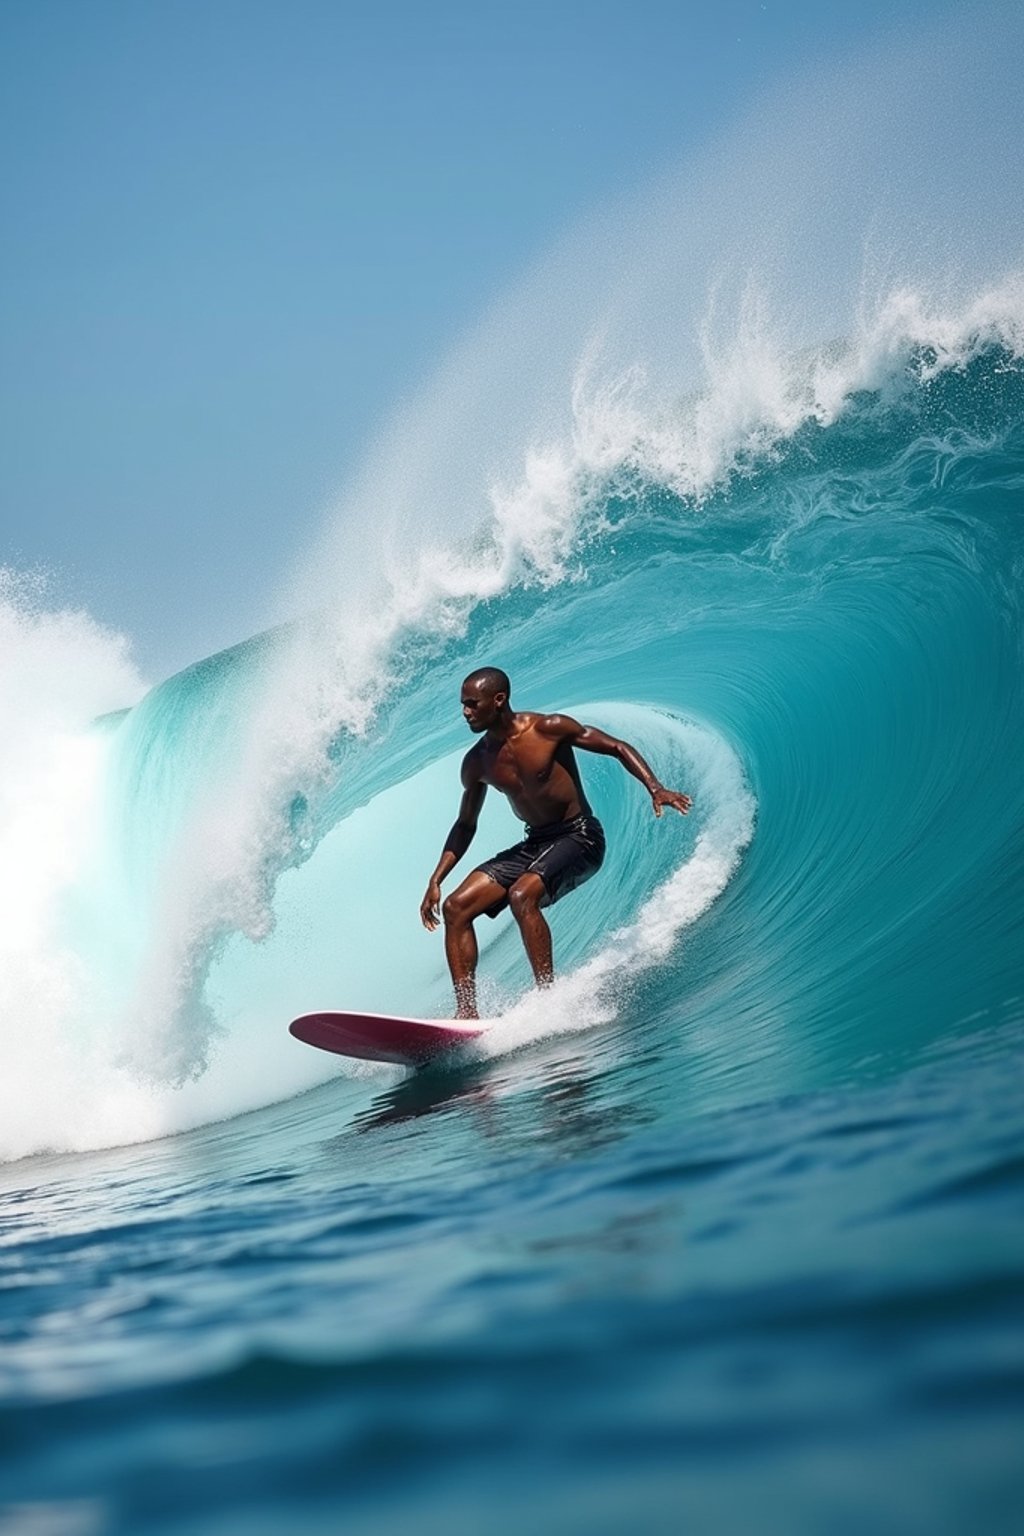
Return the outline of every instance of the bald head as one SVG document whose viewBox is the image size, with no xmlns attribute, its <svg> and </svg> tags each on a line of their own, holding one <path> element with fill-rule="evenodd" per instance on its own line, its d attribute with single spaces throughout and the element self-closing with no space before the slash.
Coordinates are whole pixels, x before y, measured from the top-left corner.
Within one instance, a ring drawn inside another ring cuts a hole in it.
<svg viewBox="0 0 1024 1536">
<path fill-rule="evenodd" d="M 491 695 L 501 692 L 508 698 L 510 694 L 510 681 L 508 675 L 501 669 L 493 667 L 484 667 L 473 672 L 465 680 L 463 686 L 470 686 L 485 691 Z"/>
</svg>

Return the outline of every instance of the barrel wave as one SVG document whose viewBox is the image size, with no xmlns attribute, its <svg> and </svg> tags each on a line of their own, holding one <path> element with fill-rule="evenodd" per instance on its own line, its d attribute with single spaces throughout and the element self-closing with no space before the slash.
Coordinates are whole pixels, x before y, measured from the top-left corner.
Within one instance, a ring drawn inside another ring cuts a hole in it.
<svg viewBox="0 0 1024 1536">
<path fill-rule="evenodd" d="M 292 1013 L 329 1005 L 444 1013 L 451 1003 L 439 944 L 415 920 L 421 888 L 455 810 L 465 732 L 457 706 L 459 680 L 472 666 L 497 658 L 514 677 L 517 704 L 574 712 L 637 742 L 665 780 L 694 794 L 692 817 L 655 822 L 636 783 L 600 759 L 583 760 L 591 797 L 609 826 L 611 855 L 604 873 L 553 915 L 562 982 L 547 999 L 521 999 L 528 976 L 510 923 L 488 930 L 481 967 L 488 1010 L 515 1018 L 493 1037 L 495 1048 L 611 1017 L 675 1041 L 691 1093 L 788 1092 L 901 1063 L 926 1046 L 1013 1009 L 1022 800 L 1019 593 L 1022 372 L 1007 343 L 969 337 L 954 364 L 913 348 L 882 387 L 852 391 L 829 423 L 807 420 L 746 457 L 707 495 L 680 493 L 635 440 L 599 474 L 579 468 L 555 555 L 520 561 L 485 598 L 429 592 L 430 608 L 393 622 L 354 711 L 332 695 L 328 620 L 269 634 L 194 666 L 87 733 L 93 764 L 91 844 L 61 877 L 33 966 L 75 961 L 59 992 L 21 1000 L 34 1044 L 21 1060 L 31 1076 L 40 1040 L 59 1063 L 22 1126 L 16 1079 L 5 1124 L 7 1155 L 128 1140 L 258 1106 L 339 1070 L 296 1050 L 281 1028 Z M 480 857 L 516 836 L 508 811 L 491 805 L 478 834 Z M 689 1056 L 695 1035 L 715 1046 Z"/>
</svg>

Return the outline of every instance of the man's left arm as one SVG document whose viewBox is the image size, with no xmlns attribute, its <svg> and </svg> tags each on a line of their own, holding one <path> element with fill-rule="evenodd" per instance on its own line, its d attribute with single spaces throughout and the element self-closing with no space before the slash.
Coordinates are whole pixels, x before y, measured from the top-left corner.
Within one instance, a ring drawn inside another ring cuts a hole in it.
<svg viewBox="0 0 1024 1536">
<path fill-rule="evenodd" d="M 541 724 L 543 734 L 565 742 L 578 749 L 616 757 L 625 769 L 642 783 L 651 795 L 655 815 L 660 817 L 664 806 L 671 806 L 685 816 L 693 803 L 688 795 L 665 788 L 641 755 L 631 744 L 608 734 L 595 727 L 584 725 L 567 715 L 552 715 L 544 718 Z"/>
</svg>

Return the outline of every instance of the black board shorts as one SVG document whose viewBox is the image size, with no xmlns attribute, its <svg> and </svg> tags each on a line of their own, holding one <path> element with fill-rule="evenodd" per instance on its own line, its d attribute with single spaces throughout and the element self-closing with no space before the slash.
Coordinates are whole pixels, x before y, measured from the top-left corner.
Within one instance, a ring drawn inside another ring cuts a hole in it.
<svg viewBox="0 0 1024 1536">
<path fill-rule="evenodd" d="M 584 883 L 600 869 L 605 855 L 605 835 L 600 822 L 593 815 L 583 814 L 570 820 L 536 828 L 528 827 L 525 840 L 502 851 L 475 868 L 508 890 L 524 873 L 537 873 L 544 883 L 545 894 L 539 905 L 547 907 Z M 485 910 L 489 917 L 496 918 L 508 903 L 507 894 Z"/>
</svg>

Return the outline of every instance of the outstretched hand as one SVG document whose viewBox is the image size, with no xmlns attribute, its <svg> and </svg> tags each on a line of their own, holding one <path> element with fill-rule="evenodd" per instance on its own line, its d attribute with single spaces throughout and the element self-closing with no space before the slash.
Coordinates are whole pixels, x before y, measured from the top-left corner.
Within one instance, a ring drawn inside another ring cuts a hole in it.
<svg viewBox="0 0 1024 1536">
<path fill-rule="evenodd" d="M 424 926 L 429 931 L 433 931 L 438 927 L 440 919 L 439 910 L 441 891 L 439 881 L 431 879 L 420 907 L 420 916 Z"/>
<path fill-rule="evenodd" d="M 692 799 L 686 794 L 669 790 L 659 786 L 656 790 L 652 791 L 652 802 L 655 815 L 660 818 L 664 806 L 671 806 L 684 815 L 688 813 L 692 805 Z"/>
</svg>

